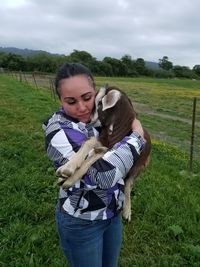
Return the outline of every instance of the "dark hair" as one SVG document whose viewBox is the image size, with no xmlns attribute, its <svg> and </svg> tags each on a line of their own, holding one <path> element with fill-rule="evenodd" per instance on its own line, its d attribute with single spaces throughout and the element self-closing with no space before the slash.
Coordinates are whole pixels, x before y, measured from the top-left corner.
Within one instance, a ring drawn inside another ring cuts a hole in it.
<svg viewBox="0 0 200 267">
<path fill-rule="evenodd" d="M 55 87 L 57 95 L 60 97 L 60 91 L 59 89 L 60 81 L 63 79 L 69 78 L 78 75 L 84 75 L 88 77 L 90 82 L 95 89 L 95 86 L 94 79 L 90 70 L 85 66 L 81 64 L 77 63 L 64 63 L 58 70 L 57 74 L 55 78 Z"/>
</svg>

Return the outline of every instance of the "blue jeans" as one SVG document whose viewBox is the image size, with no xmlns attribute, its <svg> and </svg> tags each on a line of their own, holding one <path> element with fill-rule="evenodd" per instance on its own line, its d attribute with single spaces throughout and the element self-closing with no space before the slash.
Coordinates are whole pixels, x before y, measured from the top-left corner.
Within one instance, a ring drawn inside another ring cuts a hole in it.
<svg viewBox="0 0 200 267">
<path fill-rule="evenodd" d="M 90 221 L 77 218 L 71 216 L 64 212 L 60 210 L 59 205 L 56 210 L 56 219 L 57 227 L 60 239 L 61 247 L 71 267 L 118 267 L 118 260 L 120 252 L 122 237 L 122 225 L 121 214 L 111 219 L 105 220 Z"/>
</svg>

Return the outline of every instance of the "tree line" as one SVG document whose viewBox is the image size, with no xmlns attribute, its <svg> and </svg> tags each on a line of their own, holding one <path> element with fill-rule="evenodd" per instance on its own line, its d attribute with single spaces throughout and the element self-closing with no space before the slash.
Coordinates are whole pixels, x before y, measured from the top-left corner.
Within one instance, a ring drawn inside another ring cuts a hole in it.
<svg viewBox="0 0 200 267">
<path fill-rule="evenodd" d="M 0 69 L 6 69 L 12 71 L 38 72 L 51 73 L 55 73 L 60 65 L 61 65 L 65 62 L 78 62 L 88 66 L 94 75 L 98 76 L 121 77 L 134 77 L 145 76 L 159 78 L 172 78 L 176 77 L 179 78 L 200 79 L 200 65 L 196 65 L 191 69 L 186 66 L 175 65 L 171 62 L 167 56 L 163 56 L 163 58 L 159 60 L 158 64 L 159 68 L 153 68 L 147 67 L 143 58 L 132 59 L 131 55 L 125 55 L 120 59 L 109 57 L 104 57 L 102 61 L 98 60 L 86 51 L 73 50 L 73 52 L 68 55 L 53 55 L 46 52 L 40 52 L 27 57 L 11 53 L 0 52 Z"/>
</svg>

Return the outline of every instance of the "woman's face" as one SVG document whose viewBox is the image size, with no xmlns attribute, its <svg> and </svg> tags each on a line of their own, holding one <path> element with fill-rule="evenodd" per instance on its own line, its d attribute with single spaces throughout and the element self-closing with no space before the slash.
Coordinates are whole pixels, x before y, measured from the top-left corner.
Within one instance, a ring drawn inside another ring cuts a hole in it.
<svg viewBox="0 0 200 267">
<path fill-rule="evenodd" d="M 90 81 L 88 77 L 84 75 L 77 75 L 72 77 L 61 80 L 60 85 L 60 100 L 64 110 L 68 115 L 78 120 L 79 121 L 86 123 L 90 120 L 90 116 L 94 106 L 96 92 L 92 85 L 92 81 Z"/>
</svg>

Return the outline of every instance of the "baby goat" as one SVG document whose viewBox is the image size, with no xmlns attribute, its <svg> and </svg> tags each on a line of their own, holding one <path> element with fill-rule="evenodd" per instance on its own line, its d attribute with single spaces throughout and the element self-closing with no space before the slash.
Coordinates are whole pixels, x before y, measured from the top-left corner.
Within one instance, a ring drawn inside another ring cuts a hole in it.
<svg viewBox="0 0 200 267">
<path fill-rule="evenodd" d="M 56 172 L 57 176 L 63 176 L 57 180 L 65 190 L 75 184 L 87 171 L 90 166 L 98 159 L 102 157 L 107 150 L 132 132 L 132 122 L 136 117 L 136 113 L 131 102 L 125 93 L 116 87 L 110 87 L 106 88 L 102 87 L 96 97 L 95 104 L 95 111 L 91 118 L 93 122 L 99 120 L 102 126 L 102 130 L 98 140 L 94 137 L 91 138 L 84 143 L 77 153 L 72 156 L 68 162 L 59 168 Z M 123 211 L 123 217 L 129 221 L 131 220 L 131 192 L 135 179 L 146 166 L 148 165 L 151 148 L 151 141 L 148 132 L 144 129 L 144 137 L 146 141 L 146 144 L 139 157 L 125 178 L 125 188 L 124 186 L 125 199 Z M 88 156 L 92 149 L 94 151 Z"/>
</svg>

